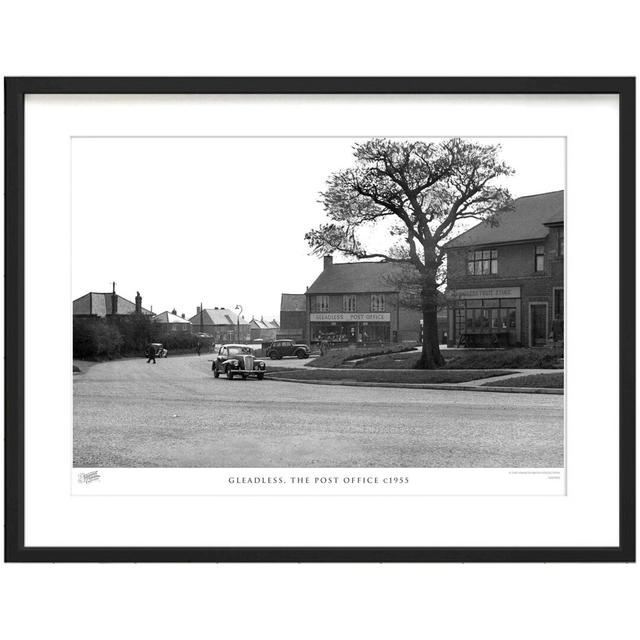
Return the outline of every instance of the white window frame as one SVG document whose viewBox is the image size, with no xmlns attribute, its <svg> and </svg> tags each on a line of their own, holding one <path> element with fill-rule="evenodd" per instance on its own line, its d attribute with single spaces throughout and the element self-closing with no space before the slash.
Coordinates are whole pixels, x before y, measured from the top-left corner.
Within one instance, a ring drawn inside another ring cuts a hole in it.
<svg viewBox="0 0 640 640">
<path fill-rule="evenodd" d="M 343 295 L 343 301 L 342 308 L 343 312 L 356 312 L 356 296 L 351 294 L 346 294 L 348 295 Z"/>
<path fill-rule="evenodd" d="M 386 303 L 385 294 L 381 293 L 382 294 L 371 294 L 371 301 L 370 308 L 371 312 L 385 312 L 386 308 Z"/>
</svg>

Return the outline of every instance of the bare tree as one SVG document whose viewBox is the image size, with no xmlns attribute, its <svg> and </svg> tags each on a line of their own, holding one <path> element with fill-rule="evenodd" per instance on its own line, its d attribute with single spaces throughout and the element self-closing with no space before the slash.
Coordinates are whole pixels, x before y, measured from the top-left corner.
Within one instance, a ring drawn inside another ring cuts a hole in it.
<svg viewBox="0 0 640 640">
<path fill-rule="evenodd" d="M 327 189 L 320 194 L 329 222 L 308 232 L 305 237 L 315 255 L 325 255 L 336 252 L 358 259 L 380 258 L 384 261 L 406 265 L 409 288 L 417 291 L 423 318 L 423 341 L 420 368 L 435 368 L 445 363 L 439 349 L 437 323 L 438 287 L 443 285 L 445 276 L 445 243 L 457 233 L 461 223 L 470 220 L 493 220 L 494 214 L 512 207 L 511 197 L 507 189 L 495 184 L 496 179 L 513 174 L 513 170 L 498 158 L 501 146 L 479 144 L 456 138 L 437 143 L 418 141 L 400 141 L 378 138 L 354 145 L 355 166 L 330 175 Z M 388 248 L 367 250 L 361 236 L 365 228 L 385 222 L 391 238 Z"/>
</svg>

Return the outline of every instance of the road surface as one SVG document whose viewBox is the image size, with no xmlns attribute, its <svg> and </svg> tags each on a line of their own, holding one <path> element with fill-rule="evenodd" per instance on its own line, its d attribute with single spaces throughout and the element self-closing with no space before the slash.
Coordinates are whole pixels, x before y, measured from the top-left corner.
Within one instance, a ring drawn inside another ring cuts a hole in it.
<svg viewBox="0 0 640 640">
<path fill-rule="evenodd" d="M 158 359 L 155 366 L 142 357 L 94 365 L 74 377 L 74 466 L 82 467 L 563 467 L 563 396 L 314 385 L 284 382 L 212 378 L 210 355 Z"/>
</svg>

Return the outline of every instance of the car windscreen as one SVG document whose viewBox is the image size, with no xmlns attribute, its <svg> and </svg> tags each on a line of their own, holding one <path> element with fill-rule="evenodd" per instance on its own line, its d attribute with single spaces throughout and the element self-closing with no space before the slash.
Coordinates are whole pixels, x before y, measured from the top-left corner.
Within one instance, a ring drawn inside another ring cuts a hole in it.
<svg viewBox="0 0 640 640">
<path fill-rule="evenodd" d="M 229 355 L 249 355 L 252 353 L 251 349 L 247 348 L 235 347 L 231 347 L 228 349 Z"/>
</svg>

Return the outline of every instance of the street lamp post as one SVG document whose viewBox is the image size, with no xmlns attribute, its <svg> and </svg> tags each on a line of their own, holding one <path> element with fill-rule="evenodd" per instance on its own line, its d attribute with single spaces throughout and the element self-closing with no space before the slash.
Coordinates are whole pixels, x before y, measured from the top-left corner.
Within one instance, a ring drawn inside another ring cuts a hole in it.
<svg viewBox="0 0 640 640">
<path fill-rule="evenodd" d="M 241 305 L 236 305 L 235 309 L 236 311 L 240 310 L 239 311 L 237 315 L 237 342 L 240 343 L 240 324 L 239 322 L 241 314 L 242 314 L 243 308 Z"/>
</svg>

